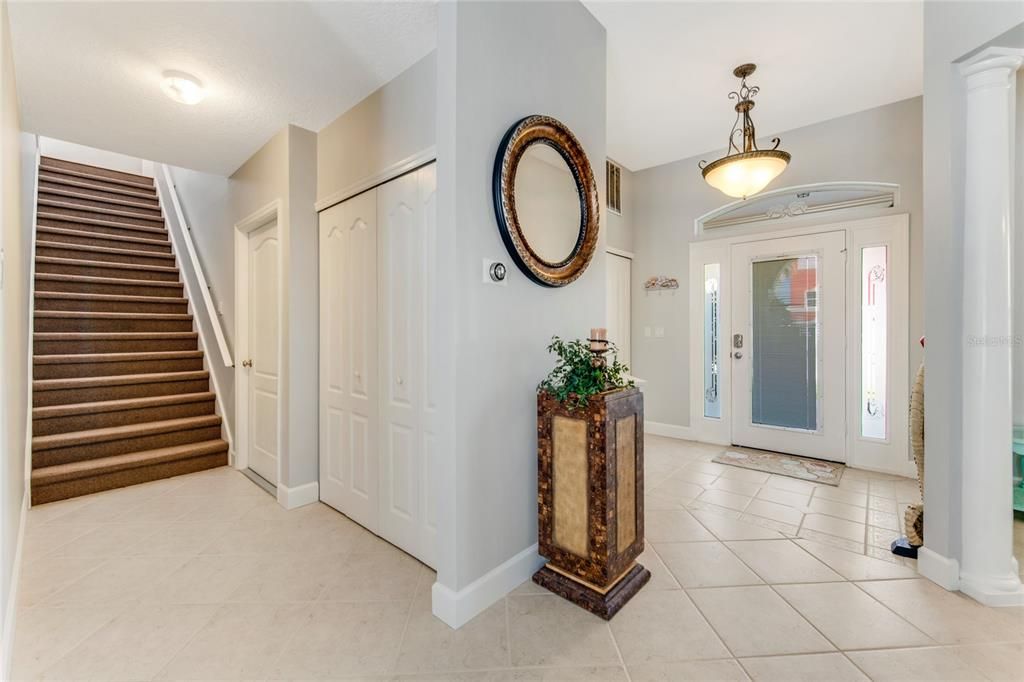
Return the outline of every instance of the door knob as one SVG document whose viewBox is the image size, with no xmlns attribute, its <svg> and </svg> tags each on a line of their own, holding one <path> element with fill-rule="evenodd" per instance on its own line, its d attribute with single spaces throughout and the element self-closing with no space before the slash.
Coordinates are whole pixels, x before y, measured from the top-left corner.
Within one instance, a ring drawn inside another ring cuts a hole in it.
<svg viewBox="0 0 1024 682">
<path fill-rule="evenodd" d="M 242 362 L 242 366 L 246 368 L 250 368 L 253 366 L 253 362 L 251 359 L 247 359 Z"/>
<path fill-rule="evenodd" d="M 742 357 L 742 352 L 741 352 L 738 351 L 733 353 L 733 357 L 736 359 L 741 359 Z"/>
</svg>

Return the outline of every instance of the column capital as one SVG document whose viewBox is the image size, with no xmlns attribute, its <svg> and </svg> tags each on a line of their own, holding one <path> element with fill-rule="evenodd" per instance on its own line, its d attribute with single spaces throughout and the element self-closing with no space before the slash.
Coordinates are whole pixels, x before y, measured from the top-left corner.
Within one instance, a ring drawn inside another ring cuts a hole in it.
<svg viewBox="0 0 1024 682">
<path fill-rule="evenodd" d="M 1024 66 L 1024 49 L 992 47 L 983 50 L 959 64 L 961 74 L 967 79 L 969 87 L 977 85 L 997 85 L 1012 78 L 1016 72 Z"/>
</svg>

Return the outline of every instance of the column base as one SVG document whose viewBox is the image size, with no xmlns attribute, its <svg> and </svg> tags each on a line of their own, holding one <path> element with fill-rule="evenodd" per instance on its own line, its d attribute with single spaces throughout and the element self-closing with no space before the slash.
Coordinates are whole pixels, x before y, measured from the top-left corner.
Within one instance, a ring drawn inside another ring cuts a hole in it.
<svg viewBox="0 0 1024 682">
<path fill-rule="evenodd" d="M 982 604 L 995 607 L 1006 606 L 1019 606 L 1024 605 L 1024 586 L 1016 574 L 1008 574 L 1004 576 L 973 576 L 963 573 L 960 577 L 960 591 Z"/>
<path fill-rule="evenodd" d="M 606 620 L 610 620 L 651 578 L 651 572 L 638 563 L 605 592 L 598 591 L 547 566 L 543 567 L 533 575 L 533 582 L 577 605 Z"/>
</svg>

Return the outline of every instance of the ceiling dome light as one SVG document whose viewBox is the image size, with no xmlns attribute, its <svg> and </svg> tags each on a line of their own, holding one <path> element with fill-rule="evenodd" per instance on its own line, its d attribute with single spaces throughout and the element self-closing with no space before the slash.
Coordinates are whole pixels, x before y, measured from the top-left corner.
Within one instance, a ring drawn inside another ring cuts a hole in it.
<svg viewBox="0 0 1024 682">
<path fill-rule="evenodd" d="M 780 138 L 773 138 L 774 145 L 771 149 L 761 150 L 757 148 L 755 127 L 749 113 L 754 106 L 753 98 L 760 88 L 747 86 L 745 78 L 756 70 L 755 64 L 745 64 L 735 68 L 732 74 L 741 79 L 739 90 L 729 93 L 729 98 L 738 100 L 734 108 L 738 116 L 729 137 L 727 155 L 710 163 L 702 161 L 698 165 L 706 182 L 727 195 L 744 199 L 759 192 L 786 169 L 791 159 L 790 153 L 776 149 L 780 143 Z M 736 134 L 742 131 L 742 149 L 735 142 Z"/>
<path fill-rule="evenodd" d="M 161 87 L 165 94 L 173 100 L 177 102 L 193 106 L 203 100 L 206 94 L 201 82 L 190 74 L 178 71 L 165 71 L 163 75 Z"/>
</svg>

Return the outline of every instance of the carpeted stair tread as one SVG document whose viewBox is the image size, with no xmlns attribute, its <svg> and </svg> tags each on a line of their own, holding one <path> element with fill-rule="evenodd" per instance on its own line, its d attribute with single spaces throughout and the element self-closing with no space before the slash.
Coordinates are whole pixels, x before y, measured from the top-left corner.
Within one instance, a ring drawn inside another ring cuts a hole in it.
<svg viewBox="0 0 1024 682">
<path fill-rule="evenodd" d="M 38 281 L 88 285 L 94 286 L 105 285 L 128 287 L 142 287 L 155 292 L 165 292 L 169 297 L 180 298 L 180 295 L 173 295 L 173 291 L 183 292 L 184 286 L 181 281 L 139 280 L 124 278 L 117 278 L 97 277 L 85 275 L 75 275 L 59 273 L 37 273 L 34 278 Z"/>
<path fill-rule="evenodd" d="M 152 239 L 144 237 L 133 237 L 86 231 L 43 226 L 38 226 L 37 231 L 37 239 L 41 238 L 48 242 L 65 244 L 82 243 L 81 241 L 64 241 L 68 240 L 91 240 L 116 243 L 121 245 L 113 248 L 132 248 L 140 250 L 144 247 L 162 253 L 171 253 L 171 243 L 166 239 Z"/>
<path fill-rule="evenodd" d="M 198 332 L 58 332 L 38 332 L 34 334 L 34 341 L 75 341 L 116 340 L 129 341 L 138 340 L 198 339 Z"/>
<path fill-rule="evenodd" d="M 221 417 L 215 414 L 205 416 L 174 419 L 110 427 L 45 436 L 32 437 L 32 448 L 34 452 L 128 439 L 176 432 L 186 430 L 221 425 Z"/>
<path fill-rule="evenodd" d="M 40 188 L 40 194 L 46 194 L 48 199 L 52 196 L 72 200 L 103 203 L 116 207 L 124 207 L 154 210 L 159 210 L 159 204 L 156 197 L 145 201 L 142 197 L 121 196 L 116 198 L 95 195 L 73 189 L 51 188 Z"/>
<path fill-rule="evenodd" d="M 134 174 L 48 157 L 42 157 L 39 166 L 40 172 L 55 173 L 132 187 L 143 189 L 150 189 L 154 187 L 153 179 L 145 176 Z"/>
<path fill-rule="evenodd" d="M 143 199 L 157 199 L 155 187 L 148 190 L 143 188 L 132 188 L 114 185 L 105 185 L 89 181 L 80 177 L 66 176 L 55 174 L 47 174 L 45 169 L 41 169 L 39 176 L 40 190 L 46 191 L 56 186 L 73 187 L 79 190 L 108 193 L 128 197 Z"/>
<path fill-rule="evenodd" d="M 143 225 L 121 221 L 72 215 L 39 210 L 36 217 L 41 220 L 52 220 L 84 225 L 102 226 L 145 233 L 166 235 L 166 228 L 153 225 Z"/>
<path fill-rule="evenodd" d="M 194 380 L 204 380 L 209 378 L 209 372 L 205 370 L 198 371 L 174 372 L 167 372 L 97 377 L 82 377 L 33 381 L 34 390 L 41 391 L 137 384 L 168 382 L 176 382 Z"/>
<path fill-rule="evenodd" d="M 161 253 L 149 251 L 141 251 L 128 248 L 119 248 L 66 243 L 62 242 L 53 242 L 45 240 L 37 240 L 36 244 L 37 248 L 52 249 L 83 253 L 82 258 L 87 258 L 93 254 L 109 254 L 129 258 L 143 258 L 173 264 L 175 263 L 175 255 L 168 253 Z M 95 262 L 109 263 L 115 261 L 97 261 L 91 259 Z"/>
<path fill-rule="evenodd" d="M 228 445 L 226 441 L 217 439 L 124 454 L 85 461 L 40 468 L 32 471 L 32 485 L 45 485 L 56 482 L 104 475 L 116 471 L 178 461 L 227 451 Z"/>
<path fill-rule="evenodd" d="M 39 407 L 32 408 L 32 419 L 46 419 L 85 414 L 92 414 L 171 405 L 186 403 L 213 401 L 216 395 L 212 392 L 200 392 L 198 393 L 187 393 L 164 396 L 155 396 L 136 398 L 112 400 Z"/>
<path fill-rule="evenodd" d="M 51 311 L 35 311 L 35 318 L 48 318 L 73 319 L 77 318 L 86 319 L 116 319 L 131 320 L 135 319 L 152 320 L 191 321 L 193 315 L 187 314 L 149 313 L 111 312 L 52 311 Z"/>
<path fill-rule="evenodd" d="M 183 297 L 149 296 L 102 294 L 69 292 L 40 291 L 35 293 L 35 298 L 93 301 L 103 301 L 135 303 L 160 302 L 186 304 L 189 300 Z"/>
<path fill-rule="evenodd" d="M 97 354 L 50 354 L 33 356 L 33 361 L 36 365 L 59 364 L 104 363 L 151 360 L 203 358 L 203 351 L 197 350 L 193 351 L 170 351 L 109 353 Z"/>
<path fill-rule="evenodd" d="M 78 260 L 62 258 L 40 256 L 36 258 L 36 262 L 57 266 L 78 267 L 112 268 L 120 270 L 131 271 L 144 271 L 165 274 L 178 274 L 177 267 L 171 267 L 102 261 Z"/>
<path fill-rule="evenodd" d="M 44 198 L 38 198 L 38 206 L 45 207 L 51 211 L 55 210 L 74 211 L 99 214 L 105 216 L 133 218 L 163 223 L 163 217 L 158 212 L 154 213 L 152 209 L 133 209 L 122 206 L 97 206 L 79 201 Z"/>
</svg>

